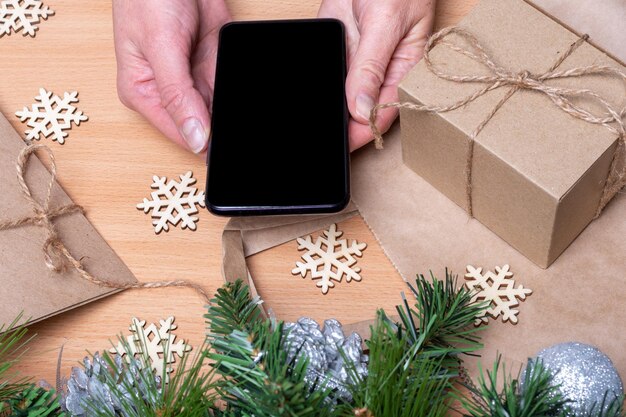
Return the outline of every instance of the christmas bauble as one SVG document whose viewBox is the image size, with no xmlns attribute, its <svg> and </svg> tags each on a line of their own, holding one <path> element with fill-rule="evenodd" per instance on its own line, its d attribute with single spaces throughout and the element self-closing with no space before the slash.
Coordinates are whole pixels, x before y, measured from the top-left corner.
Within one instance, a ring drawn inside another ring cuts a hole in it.
<svg viewBox="0 0 626 417">
<path fill-rule="evenodd" d="M 293 323 L 285 323 L 284 330 L 290 360 L 296 357 L 306 356 L 309 361 L 306 379 L 309 384 L 313 385 L 323 380 L 327 380 L 327 386 L 333 388 L 335 397 L 348 401 L 352 398 L 345 386 L 350 382 L 355 382 L 350 380 L 349 367 L 344 361 L 344 357 L 361 377 L 367 376 L 367 356 L 362 353 L 362 339 L 356 332 L 346 337 L 340 323 L 335 319 L 325 320 L 322 330 L 315 320 L 304 317 Z"/>
<path fill-rule="evenodd" d="M 552 346 L 540 351 L 534 360 L 540 359 L 553 376 L 553 384 L 558 385 L 560 391 L 565 398 L 572 402 L 568 404 L 575 416 L 587 415 L 593 409 L 597 413 L 604 400 L 604 411 L 612 401 L 623 394 L 623 385 L 618 373 L 610 359 L 603 353 L 595 347 L 581 343 L 569 342 Z"/>
</svg>

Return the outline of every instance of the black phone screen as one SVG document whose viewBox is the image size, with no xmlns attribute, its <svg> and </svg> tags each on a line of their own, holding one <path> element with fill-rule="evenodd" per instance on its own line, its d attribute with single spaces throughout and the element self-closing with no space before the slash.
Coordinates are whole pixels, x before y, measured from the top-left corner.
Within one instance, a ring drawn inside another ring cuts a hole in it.
<svg viewBox="0 0 626 417">
<path fill-rule="evenodd" d="M 345 100 L 345 38 L 342 24 L 336 19 L 255 22 L 234 22 L 223 27 L 220 33 L 212 114 L 211 142 L 209 147 L 206 204 L 213 213 L 229 215 L 250 214 L 277 214 L 340 211 L 349 201 L 349 153 L 347 141 L 348 112 Z"/>
</svg>

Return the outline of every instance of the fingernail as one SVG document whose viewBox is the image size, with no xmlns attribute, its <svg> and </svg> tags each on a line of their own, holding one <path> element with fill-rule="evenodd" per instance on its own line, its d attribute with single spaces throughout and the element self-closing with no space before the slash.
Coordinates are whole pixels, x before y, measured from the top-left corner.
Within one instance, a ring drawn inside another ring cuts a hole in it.
<svg viewBox="0 0 626 417">
<path fill-rule="evenodd" d="M 188 118 L 184 123 L 181 130 L 182 135 L 189 148 L 195 153 L 199 153 L 204 150 L 205 147 L 208 140 L 208 132 L 206 132 L 201 123 L 198 119 L 194 118 Z"/>
<path fill-rule="evenodd" d="M 369 120 L 370 113 L 375 104 L 374 100 L 369 96 L 363 93 L 362 93 L 357 96 L 356 101 L 356 111 L 359 116 L 366 120 Z"/>
</svg>

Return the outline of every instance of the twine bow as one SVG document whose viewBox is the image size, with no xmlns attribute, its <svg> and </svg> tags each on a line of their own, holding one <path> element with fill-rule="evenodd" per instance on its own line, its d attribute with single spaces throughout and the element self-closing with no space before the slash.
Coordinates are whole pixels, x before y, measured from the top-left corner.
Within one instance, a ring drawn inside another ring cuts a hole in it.
<svg viewBox="0 0 626 417">
<path fill-rule="evenodd" d="M 626 73 L 614 67 L 603 65 L 593 65 L 563 70 L 556 70 L 574 51 L 588 39 L 588 35 L 584 35 L 571 45 L 565 53 L 561 55 L 547 71 L 541 74 L 534 74 L 526 70 L 515 72 L 499 65 L 487 54 L 474 35 L 464 29 L 457 27 L 450 27 L 442 30 L 432 36 L 426 44 L 423 58 L 428 69 L 439 78 L 457 83 L 478 83 L 486 85 L 472 94 L 446 106 L 427 105 L 408 102 L 396 102 L 381 104 L 374 107 L 370 113 L 369 124 L 374 136 L 376 149 L 383 149 L 383 138 L 375 123 L 378 111 L 387 108 L 399 108 L 432 113 L 442 113 L 452 111 L 464 106 L 491 91 L 503 87 L 510 88 L 504 96 L 470 135 L 465 169 L 467 212 L 473 218 L 472 199 L 472 167 L 475 138 L 509 98 L 519 90 L 535 91 L 548 97 L 557 107 L 575 118 L 594 124 L 602 125 L 618 137 L 618 142 L 603 189 L 601 198 L 594 218 L 598 217 L 606 205 L 626 183 L 626 164 L 620 168 L 620 163 L 624 157 L 626 145 L 626 127 L 623 119 L 626 114 L 626 106 L 618 111 L 604 98 L 592 90 L 551 86 L 546 83 L 550 80 L 595 75 L 615 76 L 626 82 Z M 447 73 L 437 67 L 431 60 L 430 53 L 436 44 L 443 45 L 485 66 L 489 71 L 490 75 L 457 75 Z M 584 98 L 600 107 L 604 113 L 598 114 L 573 102 L 572 98 Z M 455 34 L 467 41 L 469 50 L 443 40 L 451 34 Z"/>
<path fill-rule="evenodd" d="M 192 288 L 208 301 L 211 297 L 198 285 L 184 280 L 149 282 L 121 284 L 98 278 L 86 271 L 79 260 L 73 257 L 58 235 L 53 220 L 58 217 L 69 214 L 79 212 L 84 214 L 83 208 L 73 203 L 54 208 L 51 207 L 52 190 L 56 180 L 57 170 L 53 153 L 47 146 L 39 144 L 35 145 L 31 144 L 22 149 L 16 163 L 17 178 L 24 198 L 32 208 L 33 214 L 18 219 L 0 220 L 0 231 L 19 227 L 30 224 L 40 226 L 46 230 L 46 238 L 42 247 L 46 265 L 51 271 L 62 272 L 68 269 L 73 269 L 84 279 L 98 286 L 119 289 L 181 287 Z M 24 176 L 27 163 L 31 155 L 40 148 L 48 154 L 51 164 L 50 171 L 51 177 L 47 187 L 45 198 L 41 204 L 33 196 L 29 186 L 26 182 Z"/>
</svg>

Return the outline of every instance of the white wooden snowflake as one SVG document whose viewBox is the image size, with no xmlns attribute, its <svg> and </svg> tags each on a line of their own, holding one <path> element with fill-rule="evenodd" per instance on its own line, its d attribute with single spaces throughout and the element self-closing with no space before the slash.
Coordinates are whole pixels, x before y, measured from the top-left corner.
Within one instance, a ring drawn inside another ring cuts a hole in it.
<svg viewBox="0 0 626 417">
<path fill-rule="evenodd" d="M 38 29 L 37 25 L 41 19 L 47 20 L 48 16 L 54 15 L 54 11 L 43 5 L 42 0 L 5 0 L 0 3 L 0 37 L 23 30 L 22 34 L 34 37 L 35 33 Z"/>
<path fill-rule="evenodd" d="M 514 280 L 512 279 L 513 273 L 509 271 L 509 265 L 504 265 L 503 267 L 495 266 L 496 273 L 489 271 L 482 273 L 482 268 L 478 268 L 468 265 L 465 278 L 471 280 L 464 284 L 473 295 L 471 302 L 481 302 L 485 301 L 490 303 L 488 308 L 480 315 L 476 317 L 475 325 L 488 322 L 487 314 L 496 319 L 501 315 L 503 322 L 509 321 L 513 323 L 517 323 L 519 310 L 511 308 L 519 305 L 519 300 L 524 300 L 526 296 L 532 294 L 532 290 L 525 288 L 520 284 L 516 289 Z"/>
<path fill-rule="evenodd" d="M 304 279 L 309 271 L 313 280 L 320 280 L 315 284 L 321 288 L 323 294 L 327 293 L 329 289 L 335 286 L 334 281 L 340 282 L 345 275 L 347 282 L 361 280 L 360 268 L 353 265 L 357 262 L 355 256 L 361 257 L 363 250 L 368 246 L 364 243 L 358 243 L 354 239 L 349 246 L 347 239 L 338 239 L 344 233 L 337 230 L 336 224 L 332 224 L 328 231 L 323 231 L 324 237 L 320 235 L 314 243 L 310 235 L 305 238 L 297 238 L 298 250 L 307 250 L 301 257 L 304 262 L 296 262 L 296 267 L 290 272 L 294 275 L 300 274 Z"/>
<path fill-rule="evenodd" d="M 22 111 L 18 111 L 15 113 L 20 119 L 24 123 L 28 118 L 27 125 L 33 129 L 25 131 L 27 140 L 36 140 L 40 139 L 40 135 L 46 137 L 53 135 L 52 140 L 56 140 L 63 145 L 68 134 L 65 130 L 70 129 L 73 121 L 77 126 L 83 121 L 87 121 L 88 117 L 74 107 L 71 103 L 78 102 L 78 92 L 75 91 L 70 93 L 65 92 L 62 98 L 40 87 L 39 94 L 35 99 L 38 103 L 33 104 L 30 110 L 25 106 Z"/>
<path fill-rule="evenodd" d="M 193 176 L 192 171 L 188 171 L 185 175 L 180 175 L 180 182 L 171 179 L 168 183 L 166 177 L 153 176 L 153 183 L 150 187 L 157 190 L 151 193 L 151 200 L 144 198 L 143 203 L 139 203 L 136 207 L 147 213 L 152 209 L 153 224 L 157 234 L 164 230 L 169 231 L 169 223 L 175 226 L 182 221 L 182 228 L 188 228 L 195 231 L 198 218 L 192 215 L 198 213 L 197 204 L 205 208 L 204 193 L 191 186 L 197 181 Z"/>
<path fill-rule="evenodd" d="M 152 323 L 145 328 L 146 322 L 133 317 L 129 330 L 133 333 L 127 337 L 127 347 L 120 341 L 117 346 L 108 350 L 113 354 L 118 354 L 130 361 L 130 357 L 134 357 L 140 359 L 142 355 L 149 360 L 150 365 L 157 376 L 165 378 L 165 383 L 169 382 L 169 374 L 174 371 L 170 365 L 174 363 L 176 359 L 175 355 L 182 358 L 186 352 L 192 351 L 192 347 L 186 344 L 183 340 L 175 341 L 176 337 L 172 332 L 178 327 L 174 324 L 175 317 L 171 316 L 165 320 L 159 320 L 159 327 Z M 144 363 L 142 360 L 137 360 L 141 367 Z M 142 346 L 145 346 L 146 352 L 142 352 Z"/>
</svg>

